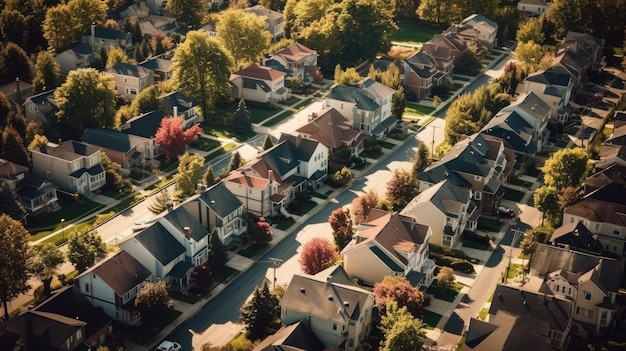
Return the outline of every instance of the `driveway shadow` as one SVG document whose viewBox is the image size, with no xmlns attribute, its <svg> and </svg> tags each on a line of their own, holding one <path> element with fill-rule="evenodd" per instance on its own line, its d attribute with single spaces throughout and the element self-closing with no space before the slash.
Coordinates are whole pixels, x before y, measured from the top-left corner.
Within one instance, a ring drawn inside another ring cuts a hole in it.
<svg viewBox="0 0 626 351">
<path fill-rule="evenodd" d="M 464 325 L 464 321 L 460 318 L 456 312 L 454 312 L 450 317 L 444 328 L 445 331 L 456 335 L 463 335 L 465 329 Z"/>
</svg>

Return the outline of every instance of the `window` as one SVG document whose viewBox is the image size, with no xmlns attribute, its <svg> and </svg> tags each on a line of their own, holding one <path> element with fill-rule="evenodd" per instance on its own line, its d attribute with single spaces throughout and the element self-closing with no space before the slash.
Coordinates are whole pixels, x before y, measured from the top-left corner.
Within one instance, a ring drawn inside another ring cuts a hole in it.
<svg viewBox="0 0 626 351">
<path fill-rule="evenodd" d="M 88 293 L 90 292 L 90 285 L 87 283 L 85 283 L 85 292 Z"/>
<path fill-rule="evenodd" d="M 573 217 L 570 218 L 570 223 L 574 223 L 574 221 L 575 221 Z"/>
<path fill-rule="evenodd" d="M 621 229 L 618 227 L 614 227 L 613 232 L 614 235 L 620 235 L 621 233 Z"/>
<path fill-rule="evenodd" d="M 595 229 L 593 230 L 597 232 L 600 231 L 601 227 L 601 224 L 600 223 L 596 223 L 594 227 Z"/>
<path fill-rule="evenodd" d="M 482 196 L 482 193 L 477 191 L 476 193 L 475 191 L 474 198 L 476 200 L 481 200 Z"/>
<path fill-rule="evenodd" d="M 474 176 L 474 179 L 477 181 L 481 181 L 482 179 L 482 177 L 480 176 Z"/>
<path fill-rule="evenodd" d="M 592 293 L 589 291 L 583 291 L 584 296 L 585 300 L 591 300 L 592 296 Z"/>
<path fill-rule="evenodd" d="M 336 331 L 337 329 L 337 324 L 334 322 L 333 321 L 332 328 L 332 329 Z"/>
</svg>

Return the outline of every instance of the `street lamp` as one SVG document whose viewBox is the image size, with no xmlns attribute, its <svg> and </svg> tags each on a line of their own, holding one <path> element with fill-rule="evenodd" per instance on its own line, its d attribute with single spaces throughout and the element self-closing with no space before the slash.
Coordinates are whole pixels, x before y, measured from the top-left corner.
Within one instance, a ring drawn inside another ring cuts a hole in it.
<svg viewBox="0 0 626 351">
<path fill-rule="evenodd" d="M 284 260 L 270 257 L 269 259 L 268 257 L 268 262 L 271 262 L 273 265 L 273 286 L 272 290 L 275 290 L 276 278 L 276 270 Z"/>
<path fill-rule="evenodd" d="M 65 220 L 63 217 L 60 221 L 61 223 L 61 227 L 62 239 L 63 243 L 65 242 L 64 229 L 64 224 Z"/>
</svg>

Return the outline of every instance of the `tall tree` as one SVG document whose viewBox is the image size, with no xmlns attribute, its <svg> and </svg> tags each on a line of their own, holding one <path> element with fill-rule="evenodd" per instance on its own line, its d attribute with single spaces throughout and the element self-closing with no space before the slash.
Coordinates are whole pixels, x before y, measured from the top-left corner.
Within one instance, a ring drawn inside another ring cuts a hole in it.
<svg viewBox="0 0 626 351">
<path fill-rule="evenodd" d="M 170 298 L 164 281 L 154 282 L 156 283 L 149 282 L 145 283 L 135 297 L 134 304 L 146 320 L 155 320 L 164 317 L 165 312 L 169 309 L 173 307 L 173 302 Z"/>
<path fill-rule="evenodd" d="M 156 145 L 164 149 L 167 160 L 171 160 L 177 156 L 186 146 L 197 139 L 197 137 L 202 131 L 202 130 L 197 123 L 187 129 L 183 129 L 184 116 L 176 116 L 172 117 L 162 118 L 160 126 L 155 135 L 155 141 Z"/>
<path fill-rule="evenodd" d="M 425 331 L 421 320 L 413 316 L 407 311 L 406 307 L 399 308 L 393 301 L 386 309 L 386 314 L 381 318 L 380 328 L 383 333 L 384 338 L 381 342 L 379 350 L 384 351 L 408 351 L 419 350 L 422 348 L 425 338 Z"/>
<path fill-rule="evenodd" d="M 402 170 L 396 170 L 387 184 L 386 198 L 389 200 L 394 210 L 398 211 L 405 207 L 413 198 L 419 194 L 419 183 L 412 173 Z"/>
<path fill-rule="evenodd" d="M 280 316 L 280 309 L 279 302 L 276 296 L 270 293 L 267 282 L 263 282 L 263 286 L 257 286 L 254 291 L 251 299 L 240 308 L 240 318 L 249 334 L 252 340 L 260 340 L 267 336 L 267 327 L 275 323 Z"/>
<path fill-rule="evenodd" d="M 566 148 L 556 152 L 546 161 L 542 170 L 544 174 L 544 180 L 546 185 L 555 187 L 557 189 L 562 189 L 566 187 L 579 187 L 584 179 L 589 170 L 589 156 L 586 150 L 582 148 L 576 148 L 570 149 Z"/>
<path fill-rule="evenodd" d="M 246 106 L 244 99 L 241 99 L 235 112 L 233 118 L 232 122 L 233 130 L 236 134 L 243 135 L 252 132 L 252 126 L 250 120 L 250 114 Z"/>
<path fill-rule="evenodd" d="M 418 174 L 426 169 L 430 165 L 432 160 L 431 155 L 425 143 L 420 142 L 417 150 L 413 164 L 412 171 L 412 175 L 417 179 Z"/>
<path fill-rule="evenodd" d="M 170 37 L 166 36 L 162 31 L 157 31 L 152 34 L 152 36 L 150 44 L 153 56 L 156 56 L 161 54 L 172 49 L 174 44 Z"/>
<path fill-rule="evenodd" d="M 271 10 L 279 12 L 282 12 L 285 6 L 287 1 L 285 0 L 259 0 L 259 4 Z"/>
<path fill-rule="evenodd" d="M 15 43 L 9 43 L 5 45 L 3 53 L 5 69 L 5 77 L 9 82 L 13 82 L 17 79 L 28 82 L 32 82 L 32 70 L 30 58 L 24 50 Z"/>
<path fill-rule="evenodd" d="M 525 233 L 523 238 L 520 244 L 520 247 L 524 256 L 530 255 L 534 250 L 536 243 L 549 243 L 551 237 L 554 232 L 553 228 L 549 226 L 537 226 L 537 227 L 530 229 Z"/>
<path fill-rule="evenodd" d="M 156 110 L 161 110 L 163 100 L 159 98 L 160 92 L 158 86 L 152 85 L 144 89 L 143 89 L 131 103 L 130 107 L 133 115 L 137 115 L 145 113 Z"/>
<path fill-rule="evenodd" d="M 43 36 L 47 41 L 49 46 L 53 51 L 58 52 L 67 47 L 79 41 L 78 36 L 80 32 L 78 25 L 73 21 L 72 14 L 67 4 L 60 4 L 47 9 L 45 20 L 43 24 Z"/>
<path fill-rule="evenodd" d="M 23 166 L 30 167 L 30 158 L 27 150 L 24 145 L 24 141 L 15 128 L 8 124 L 4 129 L 2 135 L 2 157 L 7 160 L 12 162 Z"/>
<path fill-rule="evenodd" d="M 341 69 L 341 65 L 337 64 L 335 67 L 334 79 L 336 84 L 338 85 L 357 86 L 363 78 L 356 70 L 354 67 L 348 67 L 345 71 Z"/>
<path fill-rule="evenodd" d="M 52 243 L 46 243 L 44 244 L 32 246 L 29 256 L 30 256 L 28 268 L 30 273 L 42 281 L 44 290 L 42 295 L 46 297 L 50 295 L 51 291 L 50 286 L 53 277 L 57 272 L 60 265 L 65 262 L 65 257 L 62 251 L 57 246 Z"/>
<path fill-rule="evenodd" d="M 168 0 L 166 7 L 172 14 L 174 14 L 178 21 L 187 25 L 188 27 L 198 29 L 201 23 L 203 16 L 207 9 L 206 1 L 198 0 Z"/>
<path fill-rule="evenodd" d="M 231 172 L 237 169 L 245 164 L 245 162 L 238 151 L 234 151 L 236 152 L 232 153 L 231 158 L 229 164 L 227 168 L 227 173 Z"/>
<path fill-rule="evenodd" d="M 129 63 L 130 61 L 125 51 L 125 50 L 120 47 L 110 47 L 107 51 L 107 59 L 105 67 L 110 68 L 120 63 Z"/>
<path fill-rule="evenodd" d="M 218 183 L 219 181 L 219 177 L 216 177 L 214 173 L 211 165 L 209 164 L 205 173 L 204 174 L 202 182 L 205 186 L 210 187 Z"/>
<path fill-rule="evenodd" d="M 437 278 L 437 286 L 440 290 L 441 291 L 445 291 L 451 288 L 454 284 L 455 280 L 454 271 L 452 268 L 448 267 L 441 267 L 438 274 L 437 275 L 436 280 Z"/>
<path fill-rule="evenodd" d="M 5 182 L 0 184 L 0 213 L 7 214 L 12 218 L 20 222 L 27 216 L 28 212 L 24 208 L 21 202 L 12 186 Z"/>
<path fill-rule="evenodd" d="M 204 158 L 198 154 L 190 154 L 187 152 L 180 157 L 179 162 L 178 171 L 174 177 L 176 184 L 176 189 L 173 196 L 178 199 L 183 199 L 195 194 L 197 186 L 200 182 L 202 178 L 202 169 L 204 165 Z"/>
<path fill-rule="evenodd" d="M 164 189 L 155 196 L 151 203 L 148 207 L 148 210 L 155 215 L 157 215 L 166 211 L 171 201 L 170 193 L 167 189 Z"/>
<path fill-rule="evenodd" d="M 4 317 L 7 321 L 9 317 L 8 308 L 8 302 L 22 293 L 28 291 L 28 272 L 27 268 L 29 240 L 30 236 L 29 232 L 24 228 L 20 222 L 13 219 L 5 214 L 0 214 L 0 246 L 4 249 L 0 251 L 0 301 L 4 307 Z"/>
<path fill-rule="evenodd" d="M 331 243 L 327 239 L 321 238 L 313 238 L 303 246 L 299 260 L 300 265 L 304 273 L 314 275 L 335 264 L 338 257 L 337 253 L 333 248 Z"/>
<path fill-rule="evenodd" d="M 207 261 L 212 271 L 218 270 L 224 266 L 228 260 L 228 254 L 225 247 L 220 239 L 216 229 L 214 228 L 211 232 L 209 236 L 208 253 L 208 259 Z"/>
<path fill-rule="evenodd" d="M 392 105 L 391 109 L 394 116 L 400 120 L 402 119 L 406 105 L 407 100 L 404 88 L 400 85 L 394 92 L 392 96 Z"/>
<path fill-rule="evenodd" d="M 97 254 L 106 254 L 106 246 L 98 234 L 96 230 L 89 229 L 84 231 L 78 231 L 76 230 L 70 233 L 67 243 L 68 244 L 67 255 L 68 259 L 80 273 L 84 272 L 87 268 L 92 267 L 95 262 L 95 258 Z"/>
<path fill-rule="evenodd" d="M 274 146 L 271 134 L 269 133 L 267 133 L 264 139 L 262 146 L 262 150 L 264 151 Z"/>
<path fill-rule="evenodd" d="M 520 43 L 526 43 L 530 41 L 542 45 L 545 39 L 545 36 L 543 32 L 542 20 L 538 18 L 530 18 L 524 22 L 520 25 L 516 34 L 516 40 Z"/>
<path fill-rule="evenodd" d="M 380 314 L 385 315 L 387 306 L 391 302 L 395 303 L 400 307 L 406 307 L 409 313 L 418 318 L 422 315 L 422 307 L 424 300 L 423 293 L 418 289 L 412 286 L 410 282 L 403 276 L 385 276 L 381 282 L 375 283 L 373 292 L 375 296 L 375 304 Z"/>
<path fill-rule="evenodd" d="M 552 186 L 543 186 L 537 189 L 536 189 L 533 195 L 534 204 L 537 209 L 542 212 L 542 226 L 545 217 L 551 218 L 558 215 L 559 206 L 558 199 L 558 192 L 556 188 Z"/>
<path fill-rule="evenodd" d="M 356 226 L 366 221 L 367 217 L 372 209 L 378 207 L 380 200 L 377 192 L 373 189 L 369 189 L 367 193 L 363 194 L 356 198 L 352 202 L 352 208 L 351 212 L 353 221 Z"/>
<path fill-rule="evenodd" d="M 460 22 L 461 18 L 461 14 L 459 8 L 454 5 L 454 0 L 421 0 L 416 12 L 417 16 L 423 21 L 439 26 L 445 26 Z"/>
<path fill-rule="evenodd" d="M 233 66 L 233 59 L 226 49 L 216 40 L 209 38 L 208 33 L 201 31 L 187 32 L 186 40 L 180 44 L 174 55 L 173 80 L 174 86 L 199 105 L 202 114 L 207 116 L 209 109 L 217 99 L 228 94 L 230 87 L 229 77 Z"/>
<path fill-rule="evenodd" d="M 515 56 L 516 60 L 525 70 L 529 74 L 538 71 L 538 70 L 548 68 L 552 63 L 550 57 L 541 45 L 536 43 L 532 39 L 527 42 L 519 42 L 515 50 Z M 550 60 L 545 59 L 547 56 Z"/>
<path fill-rule="evenodd" d="M 60 71 L 60 66 L 50 51 L 43 51 L 37 56 L 37 60 L 35 66 L 35 76 L 33 80 L 33 89 L 37 92 L 42 92 L 47 90 L 56 88 L 60 81 L 61 72 Z"/>
<path fill-rule="evenodd" d="M 339 252 L 351 241 L 354 233 L 354 229 L 352 220 L 349 209 L 338 208 L 331 213 L 328 220 L 333 230 L 334 243 L 337 248 Z"/>
<path fill-rule="evenodd" d="M 269 47 L 272 39 L 271 35 L 265 26 L 265 18 L 244 11 L 239 9 L 228 9 L 220 14 L 216 29 L 218 38 L 233 57 L 236 67 L 249 63 L 255 63 Z"/>
<path fill-rule="evenodd" d="M 103 24 L 106 18 L 107 6 L 105 2 L 98 0 L 69 0 L 67 3 L 71 14 L 73 23 L 77 25 L 79 35 L 86 31 L 93 24 Z"/>
<path fill-rule="evenodd" d="M 28 37 L 28 18 L 16 9 L 9 7 L 5 7 L 0 14 L 0 32 L 3 38 L 3 43 L 12 42 L 25 49 Z"/>
<path fill-rule="evenodd" d="M 115 106 L 115 95 L 116 95 L 114 78 L 109 75 L 104 75 L 92 68 L 80 68 L 75 70 L 70 71 L 66 80 L 54 93 L 58 108 L 57 117 L 60 121 L 73 128 L 81 133 L 86 128 L 109 128 L 114 126 Z M 90 118 L 85 118 L 85 116 L 90 116 Z"/>
</svg>

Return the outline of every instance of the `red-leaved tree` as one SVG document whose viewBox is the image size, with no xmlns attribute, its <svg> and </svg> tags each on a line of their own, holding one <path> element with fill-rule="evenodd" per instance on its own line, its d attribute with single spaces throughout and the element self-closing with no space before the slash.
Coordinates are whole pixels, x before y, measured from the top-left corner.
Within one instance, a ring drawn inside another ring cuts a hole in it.
<svg viewBox="0 0 626 351">
<path fill-rule="evenodd" d="M 406 306 L 408 311 L 416 318 L 421 318 L 424 299 L 423 293 L 416 288 L 412 286 L 410 282 L 403 276 L 385 276 L 382 282 L 378 282 L 374 286 L 375 303 L 381 315 L 384 315 L 386 307 L 389 302 L 397 302 L 398 308 Z"/>
<path fill-rule="evenodd" d="M 337 247 L 337 251 L 341 251 L 352 239 L 353 233 L 353 224 L 349 209 L 337 208 L 339 209 L 334 210 L 329 217 L 329 223 L 333 230 L 333 234 L 335 246 Z"/>
<path fill-rule="evenodd" d="M 380 201 L 379 197 L 376 191 L 370 189 L 367 193 L 363 194 L 356 198 L 352 202 L 352 218 L 355 224 L 357 225 L 362 223 L 366 220 L 369 213 L 372 208 L 377 208 Z"/>
<path fill-rule="evenodd" d="M 303 271 L 307 274 L 316 274 L 333 265 L 337 259 L 337 253 L 333 248 L 331 243 L 327 239 L 319 238 L 314 238 L 305 244 L 300 255 L 299 262 Z"/>
<path fill-rule="evenodd" d="M 198 134 L 202 133 L 202 129 L 196 124 L 186 129 L 183 129 L 184 116 L 178 116 L 176 117 L 167 117 L 162 119 L 160 126 L 155 135 L 155 141 L 156 145 L 164 149 L 167 160 L 171 160 L 183 150 L 185 146 L 196 140 Z"/>
</svg>

